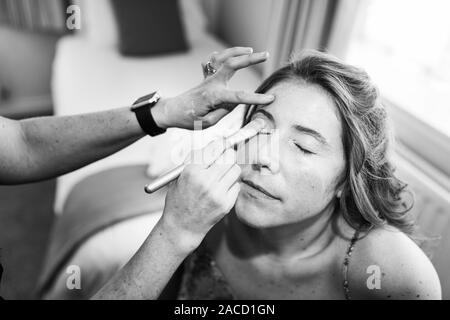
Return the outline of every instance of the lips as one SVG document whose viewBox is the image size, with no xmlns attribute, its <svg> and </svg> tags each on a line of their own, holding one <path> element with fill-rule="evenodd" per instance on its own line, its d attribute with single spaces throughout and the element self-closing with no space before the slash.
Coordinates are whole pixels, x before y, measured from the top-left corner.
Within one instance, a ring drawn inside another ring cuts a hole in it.
<svg viewBox="0 0 450 320">
<path fill-rule="evenodd" d="M 275 200 L 280 200 L 279 198 L 275 196 L 265 189 L 257 184 L 249 180 L 245 179 L 241 179 L 242 182 L 252 188 L 255 189 L 268 197 Z"/>
</svg>

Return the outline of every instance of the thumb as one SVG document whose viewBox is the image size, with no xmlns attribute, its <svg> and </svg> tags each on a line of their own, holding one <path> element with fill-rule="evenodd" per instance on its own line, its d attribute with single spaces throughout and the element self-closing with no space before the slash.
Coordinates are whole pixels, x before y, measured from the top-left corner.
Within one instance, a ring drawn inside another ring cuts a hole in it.
<svg viewBox="0 0 450 320">
<path fill-rule="evenodd" d="M 227 103 L 227 107 L 222 107 L 211 111 L 204 117 L 205 125 L 204 127 L 207 128 L 214 125 L 219 121 L 237 106 L 237 104 L 230 106 L 229 107 Z"/>
</svg>

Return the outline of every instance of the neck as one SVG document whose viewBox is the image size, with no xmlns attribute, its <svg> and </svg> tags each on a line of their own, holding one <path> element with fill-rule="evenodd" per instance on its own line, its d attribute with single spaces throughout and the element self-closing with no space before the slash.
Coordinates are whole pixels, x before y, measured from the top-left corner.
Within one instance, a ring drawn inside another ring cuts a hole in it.
<svg viewBox="0 0 450 320">
<path fill-rule="evenodd" d="M 300 222 L 290 224 L 281 226 L 264 228 L 256 228 L 246 225 L 238 219 L 234 211 L 230 213 L 226 228 L 227 242 L 229 248 L 234 254 L 242 256 L 249 256 L 262 254 L 274 256 L 278 258 L 289 257 L 305 258 L 310 257 L 324 250 L 331 242 L 335 236 L 332 225 L 334 208 L 334 204 L 332 203 L 319 214 Z"/>
</svg>

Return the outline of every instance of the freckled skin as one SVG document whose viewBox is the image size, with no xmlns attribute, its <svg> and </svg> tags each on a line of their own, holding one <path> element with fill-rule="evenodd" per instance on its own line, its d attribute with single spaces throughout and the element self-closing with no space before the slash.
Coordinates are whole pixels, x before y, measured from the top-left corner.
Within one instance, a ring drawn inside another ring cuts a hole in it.
<svg viewBox="0 0 450 320">
<path fill-rule="evenodd" d="M 270 127 L 279 131 L 279 155 L 271 154 L 262 166 L 256 155 L 250 154 L 250 164 L 242 165 L 242 177 L 254 181 L 281 199 L 281 201 L 258 201 L 245 195 L 245 185 L 235 205 L 237 216 L 248 224 L 261 227 L 274 226 L 298 222 L 320 213 L 336 195 L 336 182 L 345 165 L 343 148 L 341 140 L 341 124 L 338 118 L 336 108 L 330 98 L 320 87 L 303 85 L 287 82 L 275 86 L 267 92 L 277 97 L 274 103 L 263 108 L 274 116 L 275 124 Z M 310 136 L 296 132 L 291 126 L 298 124 L 315 129 L 322 134 L 329 144 L 330 148 L 323 148 Z M 317 154 L 311 155 L 305 154 L 297 147 L 296 143 Z M 258 142 L 256 138 L 248 142 L 250 150 Z M 278 165 L 272 164 L 278 161 Z"/>
<path fill-rule="evenodd" d="M 273 116 L 275 123 L 269 123 L 271 129 L 277 129 L 279 152 L 263 152 L 251 153 L 247 158 L 250 162 L 242 166 L 241 178 L 257 184 L 276 198 L 268 197 L 242 182 L 240 192 L 233 211 L 214 229 L 219 235 L 215 241 L 208 237 L 206 243 L 213 248 L 213 255 L 219 268 L 239 299 L 344 299 L 342 267 L 345 254 L 354 231 L 334 209 L 340 186 L 338 182 L 346 165 L 342 141 L 342 127 L 335 105 L 325 91 L 317 86 L 298 83 L 282 82 L 267 92 L 276 96 L 275 102 L 263 108 Z M 350 294 L 353 299 L 440 299 L 440 288 L 438 277 L 429 260 L 407 236 L 398 230 L 388 230 L 384 228 L 374 228 L 357 242 L 350 260 L 348 275 Z M 369 290 L 367 286 L 367 266 L 379 265 L 382 271 L 381 290 Z M 310 136 L 296 133 L 292 128 L 295 123 L 318 131 L 328 141 L 326 147 L 319 144 Z M 263 150 L 268 148 L 260 140 L 253 138 L 246 143 L 246 150 Z M 331 220 L 337 223 L 341 233 L 337 234 L 332 226 Z M 296 144 L 313 153 L 306 153 L 298 148 Z M 255 112 L 254 117 L 266 117 Z"/>
<path fill-rule="evenodd" d="M 269 123 L 269 129 L 276 129 L 279 139 L 278 152 L 274 152 L 263 141 L 253 138 L 237 151 L 258 150 L 246 156 L 250 163 L 241 165 L 242 170 L 241 178 L 249 180 L 263 188 L 273 195 L 276 199 L 266 197 L 242 182 L 241 190 L 233 210 L 224 223 L 227 240 L 221 242 L 213 254 L 221 270 L 239 298 L 250 299 L 270 298 L 277 299 L 344 299 L 341 275 L 341 263 L 345 253 L 347 240 L 334 240 L 329 222 L 329 218 L 334 211 L 334 205 L 338 188 L 337 182 L 345 167 L 344 153 L 341 139 L 342 133 L 341 123 L 334 103 L 324 90 L 318 86 L 301 84 L 297 82 L 282 82 L 267 92 L 276 96 L 275 102 L 263 108 L 274 117 L 274 123 Z M 280 240 L 293 251 L 283 257 L 271 254 L 271 243 Z M 310 128 L 320 133 L 327 142 L 324 146 L 314 137 L 294 130 L 296 125 Z M 259 236 L 264 233 L 268 243 L 261 242 Z M 314 153 L 310 154 L 301 150 L 297 145 Z M 253 117 L 265 117 L 257 113 Z M 287 240 L 285 234 L 292 238 Z"/>
</svg>

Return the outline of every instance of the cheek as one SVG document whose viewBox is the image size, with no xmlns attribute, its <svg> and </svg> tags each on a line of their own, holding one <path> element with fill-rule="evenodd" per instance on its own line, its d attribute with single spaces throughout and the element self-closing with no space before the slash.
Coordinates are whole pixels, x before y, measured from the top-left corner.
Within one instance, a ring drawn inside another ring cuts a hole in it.
<svg viewBox="0 0 450 320">
<path fill-rule="evenodd" d="M 297 174 L 290 174 L 287 180 L 287 189 L 289 193 L 287 196 L 286 207 L 287 211 L 298 214 L 300 210 L 303 215 L 314 214 L 326 207 L 333 197 L 334 184 L 332 179 L 329 179 L 322 171 L 309 168 L 302 168 L 301 170 L 297 170 Z"/>
</svg>

